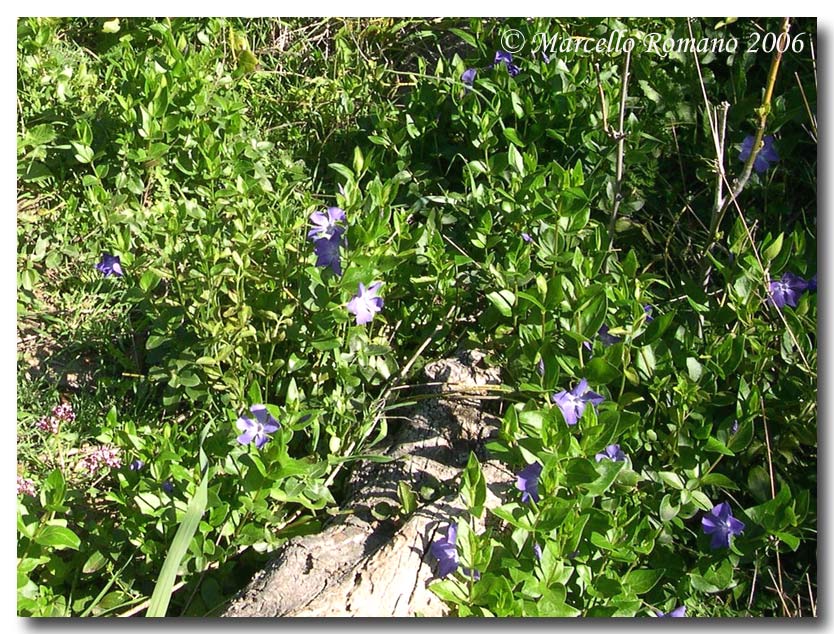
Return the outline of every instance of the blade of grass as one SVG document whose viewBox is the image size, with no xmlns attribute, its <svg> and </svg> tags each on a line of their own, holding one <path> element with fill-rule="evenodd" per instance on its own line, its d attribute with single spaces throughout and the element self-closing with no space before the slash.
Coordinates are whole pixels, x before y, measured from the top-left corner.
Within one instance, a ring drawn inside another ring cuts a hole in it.
<svg viewBox="0 0 834 634">
<path fill-rule="evenodd" d="M 207 504 L 207 493 L 208 473 L 206 469 L 196 491 L 190 501 L 182 521 L 172 542 L 153 592 L 147 612 L 145 617 L 165 617 L 179 566 L 196 531 Z"/>
</svg>

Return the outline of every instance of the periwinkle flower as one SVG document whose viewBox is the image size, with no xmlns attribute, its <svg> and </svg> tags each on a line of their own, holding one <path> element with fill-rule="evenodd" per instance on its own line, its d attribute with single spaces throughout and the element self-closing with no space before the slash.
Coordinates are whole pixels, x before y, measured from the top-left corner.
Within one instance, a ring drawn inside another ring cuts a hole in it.
<svg viewBox="0 0 834 634">
<path fill-rule="evenodd" d="M 101 261 L 94 267 L 105 276 L 114 275 L 120 278 L 123 274 L 120 262 L 120 257 L 116 255 L 112 255 L 108 253 L 104 253 L 102 256 Z"/>
<path fill-rule="evenodd" d="M 770 165 L 779 161 L 779 157 L 774 145 L 774 139 L 772 135 L 768 135 L 763 138 L 763 143 L 761 148 L 756 156 L 754 163 L 753 168 L 757 173 L 763 173 L 772 166 Z M 753 149 L 753 144 L 755 140 L 755 136 L 751 135 L 744 139 L 741 148 L 739 158 L 743 163 L 748 160 Z"/>
<path fill-rule="evenodd" d="M 521 232 L 521 236 L 524 241 L 528 243 L 532 242 L 532 238 L 530 234 L 526 232 Z"/>
<path fill-rule="evenodd" d="M 456 570 L 459 564 L 456 548 L 457 525 L 450 523 L 447 532 L 446 537 L 433 542 L 430 547 L 430 552 L 438 561 L 438 577 L 444 577 Z"/>
<path fill-rule="evenodd" d="M 605 400 L 603 396 L 594 392 L 589 389 L 587 380 L 583 378 L 577 386 L 569 391 L 562 391 L 555 394 L 552 397 L 553 402 L 558 406 L 562 413 L 565 420 L 568 425 L 575 425 L 582 416 L 588 402 L 596 406 Z"/>
<path fill-rule="evenodd" d="M 169 479 L 162 483 L 161 487 L 164 492 L 170 495 L 174 492 L 175 487 L 173 482 Z"/>
<path fill-rule="evenodd" d="M 145 464 L 142 460 L 138 459 L 135 459 L 130 463 L 129 468 L 132 471 L 138 471 L 142 469 L 145 465 Z"/>
<path fill-rule="evenodd" d="M 438 561 L 438 576 L 442 578 L 453 572 L 458 568 L 459 562 L 456 548 L 457 526 L 450 522 L 447 531 L 446 537 L 435 541 L 430 546 L 430 552 Z M 463 573 L 476 579 L 480 579 L 480 574 L 477 570 L 471 571 L 464 568 Z"/>
<path fill-rule="evenodd" d="M 531 499 L 536 502 L 539 502 L 538 485 L 543 466 L 539 463 L 535 462 L 522 469 L 517 475 L 516 488 L 522 491 L 522 502 L 529 502 Z"/>
<path fill-rule="evenodd" d="M 685 613 L 686 609 L 685 606 L 681 606 L 674 609 L 670 612 L 668 614 L 658 611 L 657 614 L 658 617 L 670 617 L 674 618 L 685 617 Z"/>
<path fill-rule="evenodd" d="M 336 224 L 345 220 L 345 213 L 340 207 L 328 207 L 326 212 L 315 211 L 310 215 L 310 220 L 314 227 L 308 231 L 308 238 L 315 240 L 329 240 L 336 236 L 340 236 L 344 232 L 344 228 Z"/>
<path fill-rule="evenodd" d="M 773 304 L 781 309 L 786 305 L 796 308 L 800 295 L 808 288 L 809 282 L 790 272 L 785 272 L 780 279 L 771 281 L 769 286 L 770 298 Z"/>
<path fill-rule="evenodd" d="M 501 63 L 505 65 L 510 76 L 513 77 L 517 76 L 520 72 L 520 68 L 512 62 L 513 57 L 511 53 L 502 50 L 498 50 L 495 55 L 494 62 L 491 67 L 493 67 Z"/>
<path fill-rule="evenodd" d="M 605 448 L 603 452 L 597 453 L 595 457 L 596 462 L 600 462 L 603 460 L 622 461 L 626 461 L 626 456 L 618 444 L 611 444 Z"/>
<path fill-rule="evenodd" d="M 540 359 L 537 365 L 537 370 L 540 375 L 543 376 L 545 372 L 545 367 L 543 359 Z"/>
<path fill-rule="evenodd" d="M 534 554 L 539 561 L 541 561 L 542 555 L 542 550 L 539 544 L 534 542 L 533 547 Z"/>
<path fill-rule="evenodd" d="M 461 76 L 461 80 L 466 86 L 467 93 L 471 88 L 476 78 L 477 73 L 477 69 L 473 68 L 469 68 L 463 72 Z"/>
<path fill-rule="evenodd" d="M 384 303 L 383 299 L 376 294 L 383 282 L 376 282 L 371 284 L 366 288 L 360 281 L 358 293 L 347 303 L 347 310 L 356 316 L 356 324 L 360 325 L 368 323 L 372 320 L 375 314 L 381 311 Z"/>
<path fill-rule="evenodd" d="M 810 292 L 816 292 L 817 290 L 817 274 L 815 273 L 808 281 L 807 290 Z"/>
<path fill-rule="evenodd" d="M 646 316 L 645 321 L 646 323 L 650 323 L 655 319 L 652 315 L 653 309 L 654 308 L 651 304 L 647 304 L 642 307 Z"/>
<path fill-rule="evenodd" d="M 598 331 L 598 335 L 603 344 L 607 346 L 613 345 L 622 341 L 622 338 L 609 334 L 609 328 L 607 325 L 603 324 Z"/>
<path fill-rule="evenodd" d="M 237 428 L 244 433 L 237 437 L 237 441 L 241 444 L 249 444 L 254 441 L 257 449 L 259 449 L 271 439 L 267 434 L 273 433 L 278 430 L 280 426 L 278 422 L 268 411 L 265 405 L 261 404 L 251 405 L 250 410 L 254 417 L 253 419 L 245 416 L 239 418 L 237 422 Z"/>
<path fill-rule="evenodd" d="M 317 257 L 316 266 L 323 267 L 330 267 L 333 272 L 337 275 L 341 275 L 340 255 L 341 235 L 337 234 L 328 239 L 323 238 L 315 241 L 314 246 L 314 252 Z"/>
<path fill-rule="evenodd" d="M 710 547 L 714 549 L 723 548 L 728 548 L 730 544 L 730 537 L 734 535 L 740 535 L 745 528 L 745 524 L 739 520 L 733 517 L 729 502 L 724 502 L 717 505 L 707 514 L 702 517 L 702 526 L 703 530 L 706 535 L 712 535 Z"/>
</svg>

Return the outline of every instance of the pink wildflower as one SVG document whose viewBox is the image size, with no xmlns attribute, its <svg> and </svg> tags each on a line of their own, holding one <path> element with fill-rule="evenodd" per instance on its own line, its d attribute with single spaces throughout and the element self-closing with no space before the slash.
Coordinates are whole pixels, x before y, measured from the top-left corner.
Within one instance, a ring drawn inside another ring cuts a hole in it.
<svg viewBox="0 0 834 634">
<path fill-rule="evenodd" d="M 81 458 L 78 464 L 79 468 L 86 470 L 90 476 L 94 475 L 103 465 L 112 468 L 117 468 L 121 466 L 120 448 L 116 447 L 101 446 Z"/>
<path fill-rule="evenodd" d="M 35 423 L 36 428 L 42 431 L 49 433 L 56 434 L 62 422 L 70 422 L 76 419 L 76 415 L 70 403 L 63 403 L 54 407 L 50 415 L 42 418 Z"/>
<path fill-rule="evenodd" d="M 34 497 L 36 495 L 33 481 L 27 478 L 21 477 L 19 474 L 17 477 L 17 495 L 25 494 Z"/>
</svg>

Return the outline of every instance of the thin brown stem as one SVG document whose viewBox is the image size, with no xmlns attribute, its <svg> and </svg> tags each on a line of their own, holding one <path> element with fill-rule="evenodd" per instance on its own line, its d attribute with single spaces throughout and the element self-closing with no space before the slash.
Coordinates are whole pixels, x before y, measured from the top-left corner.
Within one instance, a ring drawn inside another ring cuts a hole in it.
<svg viewBox="0 0 834 634">
<path fill-rule="evenodd" d="M 621 81 L 621 94 L 618 125 L 618 130 L 615 132 L 618 146 L 617 151 L 616 174 L 614 197 L 609 225 L 609 250 L 613 249 L 616 221 L 619 207 L 623 197 L 622 190 L 624 171 L 625 134 L 624 130 L 626 106 L 630 68 L 630 60 L 631 54 L 629 49 L 626 53 L 623 73 Z"/>
</svg>

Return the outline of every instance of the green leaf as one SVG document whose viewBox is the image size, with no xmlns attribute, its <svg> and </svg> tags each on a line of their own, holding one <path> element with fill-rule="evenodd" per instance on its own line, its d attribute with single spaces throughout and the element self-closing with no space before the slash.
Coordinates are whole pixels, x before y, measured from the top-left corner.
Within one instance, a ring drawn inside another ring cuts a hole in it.
<svg viewBox="0 0 834 634">
<path fill-rule="evenodd" d="M 673 488 L 679 490 L 684 490 L 684 485 L 683 481 L 679 475 L 673 472 L 667 471 L 663 471 L 658 473 L 658 475 L 664 483 Z"/>
<path fill-rule="evenodd" d="M 517 503 L 511 503 L 496 507 L 489 510 L 492 514 L 513 526 L 529 531 L 534 531 L 535 523 L 529 505 L 520 505 Z"/>
<path fill-rule="evenodd" d="M 195 493 L 190 500 L 184 517 L 174 537 L 164 562 L 158 578 L 145 617 L 165 617 L 179 567 L 191 541 L 195 534 L 207 504 L 208 471 L 205 471 Z"/>
<path fill-rule="evenodd" d="M 504 128 L 503 131 L 504 136 L 513 144 L 519 147 L 524 147 L 525 143 L 519 138 L 517 131 L 513 128 Z"/>
<path fill-rule="evenodd" d="M 702 375 L 703 371 L 702 366 L 698 360 L 691 356 L 686 358 L 686 364 L 689 376 L 693 382 L 697 383 Z"/>
<path fill-rule="evenodd" d="M 667 522 L 674 518 L 678 513 L 680 509 L 680 505 L 673 505 L 671 501 L 671 494 L 665 494 L 661 501 L 659 511 L 660 517 L 663 522 Z"/>
<path fill-rule="evenodd" d="M 727 448 L 725 444 L 716 438 L 711 436 L 707 438 L 705 450 L 709 452 L 718 453 L 724 455 L 733 456 L 735 455 L 731 450 Z"/>
<path fill-rule="evenodd" d="M 120 29 L 120 18 L 114 18 L 114 19 L 103 22 L 102 31 L 105 33 L 117 33 Z"/>
<path fill-rule="evenodd" d="M 707 581 L 707 579 L 700 575 L 693 572 L 689 574 L 690 583 L 693 589 L 700 592 L 707 593 L 713 593 L 721 591 L 719 587 Z"/>
<path fill-rule="evenodd" d="M 594 481 L 586 485 L 581 485 L 581 487 L 587 490 L 588 494 L 595 496 L 603 494 L 612 484 L 621 470 L 625 467 L 625 462 L 608 460 L 603 460 L 596 465 L 599 475 Z"/>
<path fill-rule="evenodd" d="M 486 498 L 486 484 L 482 472 L 480 464 L 474 452 L 470 452 L 469 458 L 465 469 L 463 473 L 463 481 L 461 489 L 461 495 L 470 513 L 476 517 L 480 517 L 483 513 L 483 509 Z"/>
<path fill-rule="evenodd" d="M 781 250 L 783 245 L 784 233 L 780 233 L 772 242 L 771 244 L 762 251 L 762 256 L 765 264 L 769 264 L 772 260 L 776 258 Z"/>
<path fill-rule="evenodd" d="M 662 569 L 658 570 L 650 569 L 636 569 L 629 572 L 626 576 L 623 582 L 623 587 L 630 590 L 637 595 L 644 594 L 653 588 L 661 578 L 665 571 Z"/>
<path fill-rule="evenodd" d="M 525 172 L 523 161 L 523 159 L 518 149 L 514 145 L 510 145 L 508 149 L 508 162 L 520 175 L 524 176 Z"/>
<path fill-rule="evenodd" d="M 723 474 L 717 473 L 710 473 L 700 478 L 701 485 L 710 485 L 732 490 L 738 490 L 738 484 Z"/>
<path fill-rule="evenodd" d="M 338 163 L 330 163 L 328 166 L 335 171 L 346 178 L 348 182 L 354 182 L 355 180 L 354 173 L 346 166 L 342 164 Z"/>
<path fill-rule="evenodd" d="M 607 384 L 619 378 L 621 374 L 617 368 L 601 357 L 595 357 L 586 365 L 585 372 L 585 376 L 590 384 Z"/>
<path fill-rule="evenodd" d="M 409 484 L 405 481 L 402 480 L 398 482 L 398 496 L 402 509 L 403 515 L 410 515 L 417 509 L 417 502 L 415 493 L 412 490 Z"/>
<path fill-rule="evenodd" d="M 50 546 L 59 549 L 68 548 L 78 550 L 80 546 L 81 542 L 78 536 L 71 530 L 63 526 L 47 525 L 37 532 L 34 538 L 35 543 L 45 546 Z"/>
<path fill-rule="evenodd" d="M 96 572 L 102 568 L 107 562 L 107 558 L 98 550 L 96 550 L 88 557 L 82 568 L 82 573 L 89 574 Z"/>
<path fill-rule="evenodd" d="M 515 295 L 510 291 L 505 289 L 501 291 L 495 291 L 488 294 L 487 297 L 499 311 L 504 316 L 509 318 L 512 314 L 512 308 L 516 300 Z"/>
<path fill-rule="evenodd" d="M 146 270 L 142 275 L 139 282 L 140 286 L 144 292 L 148 292 L 152 290 L 157 286 L 160 281 L 160 278 L 157 274 L 150 270 Z"/>
<path fill-rule="evenodd" d="M 599 478 L 599 474 L 591 461 L 585 458 L 571 458 L 565 466 L 565 484 L 568 486 L 574 486 L 591 483 Z"/>
<path fill-rule="evenodd" d="M 667 329 L 673 321 L 676 314 L 674 310 L 658 316 L 647 326 L 645 331 L 640 338 L 641 343 L 648 344 L 659 338 Z"/>
<path fill-rule="evenodd" d="M 753 433 L 753 420 L 748 418 L 738 425 L 739 426 L 735 434 L 731 435 L 727 442 L 727 446 L 730 451 L 739 452 L 743 450 L 748 446 L 752 439 Z"/>
</svg>

